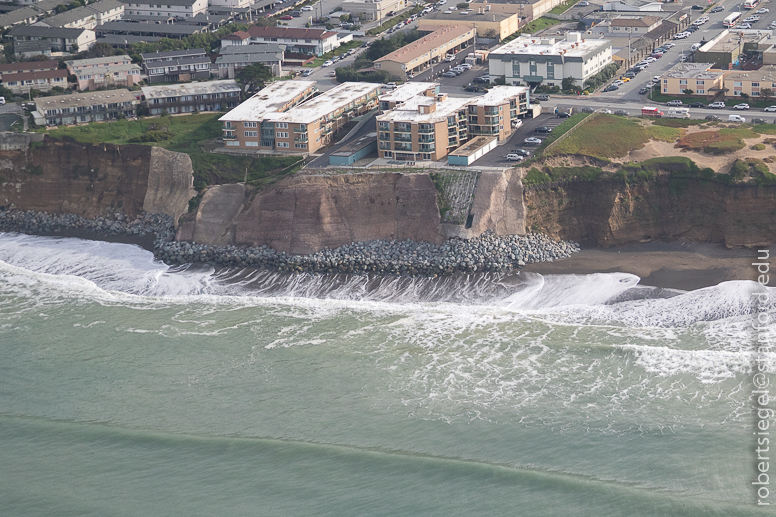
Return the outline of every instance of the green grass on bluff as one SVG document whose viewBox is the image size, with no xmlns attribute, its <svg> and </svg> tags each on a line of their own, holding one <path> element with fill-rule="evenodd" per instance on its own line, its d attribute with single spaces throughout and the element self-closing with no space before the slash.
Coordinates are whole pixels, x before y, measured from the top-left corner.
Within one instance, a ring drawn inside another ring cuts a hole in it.
<svg viewBox="0 0 776 517">
<path fill-rule="evenodd" d="M 57 139 L 67 138 L 83 143 L 103 143 L 151 145 L 187 154 L 191 157 L 194 171 L 195 185 L 199 190 L 206 185 L 240 182 L 244 180 L 247 169 L 248 183 L 257 186 L 268 184 L 293 170 L 293 165 L 300 161 L 300 157 L 274 157 L 270 156 L 258 158 L 211 153 L 207 151 L 219 146 L 213 141 L 222 135 L 222 125 L 218 119 L 222 113 L 209 113 L 178 116 L 170 116 L 129 121 L 123 120 L 107 123 L 95 123 L 74 127 L 64 127 L 47 132 L 51 137 Z"/>
</svg>

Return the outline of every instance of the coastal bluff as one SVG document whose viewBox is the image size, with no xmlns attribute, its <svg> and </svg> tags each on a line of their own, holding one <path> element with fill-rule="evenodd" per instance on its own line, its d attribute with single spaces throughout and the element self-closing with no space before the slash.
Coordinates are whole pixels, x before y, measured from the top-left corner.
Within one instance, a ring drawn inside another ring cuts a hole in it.
<svg viewBox="0 0 776 517">
<path fill-rule="evenodd" d="M 74 214 L 87 218 L 94 218 L 118 211 L 133 218 L 143 213 L 166 214 L 176 220 L 188 210 L 188 200 L 194 196 L 192 163 L 188 155 L 145 145 L 85 144 L 54 140 L 35 134 L 0 133 L 0 206 L 22 210 L 32 210 L 54 214 L 65 213 Z"/>
</svg>

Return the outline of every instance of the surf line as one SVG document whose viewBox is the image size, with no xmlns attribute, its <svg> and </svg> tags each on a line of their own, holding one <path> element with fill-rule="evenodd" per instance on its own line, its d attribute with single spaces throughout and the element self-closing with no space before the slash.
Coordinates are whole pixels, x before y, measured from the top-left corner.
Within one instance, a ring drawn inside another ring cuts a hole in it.
<svg viewBox="0 0 776 517">
<path fill-rule="evenodd" d="M 768 356 L 772 346 L 770 342 L 769 331 L 771 324 L 768 310 L 770 305 L 768 286 L 770 282 L 770 249 L 757 251 L 757 262 L 753 262 L 752 266 L 757 268 L 757 285 L 752 294 L 755 300 L 756 316 L 753 320 L 752 326 L 756 333 L 756 338 L 753 349 L 753 362 L 752 389 L 750 397 L 754 402 L 753 411 L 755 418 L 755 426 L 756 446 L 753 451 L 756 452 L 755 467 L 756 480 L 752 482 L 757 505 L 770 505 L 770 494 L 769 428 L 774 415 L 774 410 L 769 406 L 770 398 L 769 388 L 770 382 Z"/>
</svg>

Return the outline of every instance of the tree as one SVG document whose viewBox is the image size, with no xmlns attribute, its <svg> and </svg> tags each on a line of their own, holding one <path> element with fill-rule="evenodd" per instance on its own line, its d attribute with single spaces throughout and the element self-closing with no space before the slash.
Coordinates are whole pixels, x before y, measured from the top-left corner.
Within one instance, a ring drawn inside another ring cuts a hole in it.
<svg viewBox="0 0 776 517">
<path fill-rule="evenodd" d="M 256 63 L 248 66 L 239 71 L 236 76 L 237 82 L 242 86 L 244 91 L 250 91 L 264 86 L 264 84 L 272 79 L 273 75 L 271 68 L 259 63 Z"/>
<path fill-rule="evenodd" d="M 766 101 L 767 102 L 773 95 L 773 90 L 770 88 L 763 88 L 760 90 L 760 94 Z"/>
<path fill-rule="evenodd" d="M 576 79 L 570 76 L 565 78 L 562 81 L 561 89 L 564 91 L 568 91 L 573 90 L 575 85 Z"/>
<path fill-rule="evenodd" d="M 104 57 L 114 55 L 114 48 L 110 44 L 106 43 L 97 43 L 90 48 L 90 49 L 83 53 L 85 58 L 91 58 Z"/>
<path fill-rule="evenodd" d="M 469 8 L 469 4 L 465 2 L 461 2 L 456 5 L 457 9 L 464 10 L 468 9 Z"/>
<path fill-rule="evenodd" d="M 682 90 L 684 94 L 688 95 L 692 95 L 694 92 L 694 90 L 687 88 L 689 89 L 686 89 Z"/>
</svg>

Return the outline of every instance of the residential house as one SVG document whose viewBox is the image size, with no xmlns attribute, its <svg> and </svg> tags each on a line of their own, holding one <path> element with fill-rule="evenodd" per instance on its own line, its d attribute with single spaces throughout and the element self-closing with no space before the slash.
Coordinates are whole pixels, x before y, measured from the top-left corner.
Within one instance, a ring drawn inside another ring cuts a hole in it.
<svg viewBox="0 0 776 517">
<path fill-rule="evenodd" d="M 23 8 L 17 9 L 4 14 L 0 15 L 0 29 L 6 30 L 4 29 L 18 25 L 34 23 L 42 14 L 41 12 L 30 7 L 25 7 Z"/>
<path fill-rule="evenodd" d="M 716 70 L 712 69 L 714 63 L 679 63 L 661 75 L 660 79 L 661 93 L 668 95 L 679 95 L 684 94 L 685 90 L 693 90 L 694 94 L 712 97 L 720 92 L 724 84 L 724 74 L 722 70 Z"/>
<path fill-rule="evenodd" d="M 344 0 L 341 4 L 343 11 L 349 13 L 351 16 L 358 17 L 362 23 L 372 21 L 379 21 L 386 17 L 389 12 L 397 13 L 409 6 L 408 0 Z"/>
<path fill-rule="evenodd" d="M 219 119 L 224 122 L 224 140 L 227 147 L 293 153 L 312 153 L 331 143 L 335 132 L 353 118 L 368 113 L 377 107 L 380 84 L 356 82 L 343 83 L 306 101 L 300 102 L 314 92 L 313 81 L 282 81 L 270 85 Z"/>
<path fill-rule="evenodd" d="M 279 77 L 282 73 L 283 51 L 279 45 L 266 45 L 230 46 L 223 48 L 220 56 L 216 58 L 215 64 L 218 69 L 218 76 L 221 78 L 228 78 L 233 79 L 241 69 L 253 64 L 262 64 L 271 68 L 273 75 Z"/>
<path fill-rule="evenodd" d="M 144 0 L 133 0 L 124 2 L 126 14 L 132 14 L 145 16 L 176 17 L 183 19 L 206 13 L 208 4 L 208 0 L 153 0 L 149 3 Z"/>
<path fill-rule="evenodd" d="M 150 84 L 169 82 L 182 82 L 208 79 L 210 77 L 211 61 L 204 49 L 184 50 L 141 54 L 144 74 Z"/>
<path fill-rule="evenodd" d="M 58 70 L 58 61 L 54 60 L 48 61 L 38 61 L 15 63 L 0 64 L 0 83 L 4 87 L 9 89 L 16 94 L 28 93 L 32 88 L 41 91 L 50 91 L 54 86 L 67 87 L 67 70 Z"/>
<path fill-rule="evenodd" d="M 151 115 L 160 115 L 164 111 L 171 114 L 184 113 L 219 111 L 223 109 L 230 109 L 236 107 L 239 103 L 241 89 L 234 80 L 216 80 L 209 81 L 170 85 L 146 86 L 141 88 L 142 92 Z"/>
<path fill-rule="evenodd" d="M 74 28 L 93 29 L 98 25 L 119 20 L 123 17 L 124 11 L 124 4 L 116 0 L 101 0 L 93 4 L 75 8 L 39 21 L 37 25 L 62 28 Z"/>
<path fill-rule="evenodd" d="M 724 78 L 724 83 L 725 93 L 728 98 L 740 98 L 744 94 L 754 98 L 763 97 L 763 90 L 771 90 L 766 94 L 771 98 L 776 97 L 776 65 L 766 65 L 757 70 L 747 71 L 734 71 L 726 72 Z"/>
<path fill-rule="evenodd" d="M 111 88 L 117 86 L 130 87 L 140 82 L 142 69 L 139 65 L 132 63 L 132 59 L 126 55 L 118 55 L 86 59 L 65 61 L 69 73 L 76 76 L 78 90 L 92 90 L 103 87 Z"/>
<path fill-rule="evenodd" d="M 32 114 L 36 124 L 50 126 L 66 125 L 99 121 L 108 121 L 123 117 L 130 118 L 136 116 L 136 106 L 139 102 L 129 90 L 123 89 L 76 94 L 34 98 L 36 109 Z"/>
<path fill-rule="evenodd" d="M 617 33 L 632 34 L 638 37 L 659 27 L 663 20 L 660 16 L 619 16 L 610 21 L 610 32 Z"/>
<path fill-rule="evenodd" d="M 121 20 L 119 21 L 108 22 L 97 26 L 94 30 L 99 38 L 113 35 L 136 36 L 154 38 L 164 38 L 179 39 L 196 34 L 207 32 L 207 28 L 196 25 L 158 23 L 154 22 L 133 22 Z M 144 41 L 151 41 L 145 38 Z"/>
<path fill-rule="evenodd" d="M 288 54 L 321 55 L 339 47 L 340 43 L 337 32 L 318 29 L 313 29 L 282 27 L 261 27 L 253 25 L 246 31 L 241 31 L 221 39 L 222 47 L 233 45 L 244 45 L 270 43 L 286 46 L 285 52 Z M 250 37 L 245 37 L 246 32 Z"/>
<path fill-rule="evenodd" d="M 15 45 L 20 41 L 28 41 L 47 40 L 51 42 L 51 50 L 55 52 L 84 52 L 93 46 L 96 41 L 96 36 L 94 31 L 85 29 L 61 28 L 56 28 L 40 26 L 18 26 L 11 29 L 6 35 L 7 38 L 12 38 Z"/>
<path fill-rule="evenodd" d="M 29 58 L 40 55 L 51 56 L 51 42 L 48 40 L 37 40 L 33 41 L 20 41 L 14 45 L 14 53 L 17 58 Z"/>
<path fill-rule="evenodd" d="M 523 35 L 491 51 L 488 57 L 490 75 L 496 77 L 504 77 L 507 84 L 522 84 L 560 86 L 563 78 L 573 78 L 580 86 L 590 77 L 602 71 L 604 67 L 612 62 L 612 42 L 607 39 L 593 39 L 585 38 L 578 32 L 570 32 L 562 39 Z"/>
<path fill-rule="evenodd" d="M 431 12 L 418 20 L 418 29 L 422 31 L 434 31 L 446 26 L 461 25 L 476 29 L 477 37 L 503 39 L 518 31 L 521 25 L 521 10 L 529 11 L 531 6 L 522 4 L 498 4 L 494 3 L 480 4 L 470 3 L 467 10 L 442 10 Z"/>
</svg>

